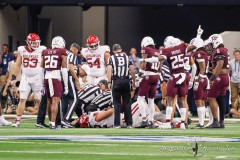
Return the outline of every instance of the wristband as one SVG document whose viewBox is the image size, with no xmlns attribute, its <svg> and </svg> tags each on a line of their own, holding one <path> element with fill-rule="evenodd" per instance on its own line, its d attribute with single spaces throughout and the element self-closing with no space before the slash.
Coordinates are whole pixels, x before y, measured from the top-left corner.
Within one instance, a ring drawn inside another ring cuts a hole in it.
<svg viewBox="0 0 240 160">
<path fill-rule="evenodd" d="M 12 80 L 16 80 L 16 76 L 13 74 L 12 76 Z"/>
<path fill-rule="evenodd" d="M 214 81 L 216 78 L 215 74 L 214 76 L 213 74 L 210 78 L 210 81 Z"/>
</svg>

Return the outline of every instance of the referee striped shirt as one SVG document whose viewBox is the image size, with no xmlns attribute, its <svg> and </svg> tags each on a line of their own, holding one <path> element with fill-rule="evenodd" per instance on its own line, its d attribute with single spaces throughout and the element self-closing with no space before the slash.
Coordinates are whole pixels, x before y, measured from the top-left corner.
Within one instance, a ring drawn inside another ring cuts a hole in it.
<svg viewBox="0 0 240 160">
<path fill-rule="evenodd" d="M 66 51 L 68 52 L 67 61 L 68 75 L 71 76 L 71 74 L 69 70 L 68 64 L 73 64 L 74 66 L 74 70 L 77 75 L 78 70 L 77 63 L 77 55 L 76 55 L 70 51 Z"/>
<path fill-rule="evenodd" d="M 78 92 L 78 98 L 86 104 L 91 103 L 91 101 L 101 93 L 101 90 L 99 86 L 97 85 L 95 86 L 91 85 L 88 85 L 84 86 L 84 89 Z"/>
<path fill-rule="evenodd" d="M 168 81 L 170 77 L 170 72 L 169 67 L 165 64 L 163 64 L 162 69 L 163 79 L 166 81 Z"/>
<path fill-rule="evenodd" d="M 130 61 L 128 56 L 124 53 L 117 53 L 113 55 L 109 58 L 108 66 L 109 65 L 111 65 L 113 69 L 112 76 L 117 78 L 124 77 L 129 77 L 129 66 L 134 64 Z"/>
<path fill-rule="evenodd" d="M 98 106 L 98 109 L 101 110 L 102 110 L 109 107 L 110 106 L 112 106 L 112 96 L 110 91 L 105 91 L 107 92 L 104 92 L 100 94 L 96 97 L 95 97 L 91 103 L 92 104 Z"/>
</svg>

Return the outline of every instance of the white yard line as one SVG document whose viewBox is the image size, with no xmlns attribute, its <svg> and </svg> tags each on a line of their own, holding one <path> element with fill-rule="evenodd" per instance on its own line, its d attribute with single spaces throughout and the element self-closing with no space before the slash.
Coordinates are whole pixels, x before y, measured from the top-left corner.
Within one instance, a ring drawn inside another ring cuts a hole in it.
<svg viewBox="0 0 240 160">
<path fill-rule="evenodd" d="M 34 154 L 65 154 L 63 155 L 70 154 L 74 154 L 78 155 L 78 154 L 80 155 L 84 154 L 91 155 L 95 154 L 96 155 L 112 155 L 129 156 L 158 156 L 162 154 L 163 153 L 153 154 L 138 154 L 127 152 L 119 152 L 115 153 L 111 152 L 112 153 L 108 152 L 87 152 L 89 151 L 84 152 L 80 151 L 76 152 L 69 152 L 71 151 L 66 152 L 60 151 L 62 152 L 54 151 L 38 151 L 40 150 L 34 151 L 25 151 L 9 150 L 0 150 L 0 153 L 17 153 Z"/>
</svg>

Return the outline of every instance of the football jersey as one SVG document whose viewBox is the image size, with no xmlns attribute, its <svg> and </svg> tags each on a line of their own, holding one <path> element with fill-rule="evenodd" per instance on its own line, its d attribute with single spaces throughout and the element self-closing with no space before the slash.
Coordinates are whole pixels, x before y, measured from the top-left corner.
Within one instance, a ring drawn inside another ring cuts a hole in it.
<svg viewBox="0 0 240 160">
<path fill-rule="evenodd" d="M 206 73 L 206 71 L 208 63 L 208 57 L 206 52 L 202 50 L 199 50 L 201 51 L 196 51 L 198 52 L 194 53 L 194 60 L 197 68 L 196 75 L 197 77 L 199 74 L 200 70 L 199 63 L 204 61 L 205 63 L 205 69 L 204 73 Z"/>
<path fill-rule="evenodd" d="M 90 71 L 89 76 L 95 77 L 99 77 L 105 75 L 106 73 L 106 67 L 104 59 L 104 56 L 105 52 L 110 52 L 110 50 L 109 46 L 105 45 L 106 46 L 98 46 L 100 47 L 96 50 L 91 50 L 91 51 L 87 48 L 83 48 L 81 52 L 81 53 L 86 60 L 90 68 Z"/>
<path fill-rule="evenodd" d="M 148 47 L 144 47 L 141 49 L 141 53 L 143 54 L 147 54 L 147 58 L 156 57 L 160 56 L 159 55 L 159 50 L 158 50 L 154 48 Z M 152 63 L 147 62 L 146 64 L 146 68 L 145 71 L 158 72 L 158 71 L 160 67 L 160 62 Z"/>
<path fill-rule="evenodd" d="M 190 52 L 189 52 L 185 54 L 184 61 L 184 68 L 186 71 L 190 71 L 191 68 L 190 63 L 192 53 Z"/>
<path fill-rule="evenodd" d="M 222 60 L 224 60 L 224 63 L 222 69 L 229 69 L 229 58 L 230 60 L 229 55 L 228 49 L 224 48 L 225 47 L 221 47 L 216 49 L 215 49 L 213 54 L 212 61 L 213 68 L 214 70 L 217 64 L 217 61 Z"/>
<path fill-rule="evenodd" d="M 187 47 L 188 46 L 184 43 L 183 43 L 179 45 L 171 48 L 167 48 L 160 50 L 161 57 L 162 56 L 164 56 L 168 63 L 169 64 L 170 74 L 173 74 L 184 73 L 184 64 L 185 66 L 184 60 L 185 54 Z"/>
<path fill-rule="evenodd" d="M 46 71 L 59 70 L 61 70 L 62 62 L 62 56 L 67 56 L 67 52 L 66 49 L 60 48 L 56 48 L 58 49 L 47 49 L 42 52 L 42 55 L 45 62 L 44 67 Z"/>
<path fill-rule="evenodd" d="M 22 58 L 22 64 L 21 66 L 22 74 L 29 76 L 35 76 L 41 74 L 41 67 L 42 55 L 42 51 L 46 49 L 46 47 L 44 46 L 39 46 L 36 50 L 30 51 L 28 47 L 26 46 L 20 46 L 19 48 L 18 46 L 18 51 L 20 54 Z"/>
</svg>

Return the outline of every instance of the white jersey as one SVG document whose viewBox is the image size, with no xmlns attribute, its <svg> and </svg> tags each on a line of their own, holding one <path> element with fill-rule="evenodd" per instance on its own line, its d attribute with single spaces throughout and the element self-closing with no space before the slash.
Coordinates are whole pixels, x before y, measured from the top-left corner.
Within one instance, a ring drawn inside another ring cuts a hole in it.
<svg viewBox="0 0 240 160">
<path fill-rule="evenodd" d="M 133 124 L 132 122 L 132 127 L 136 127 L 137 126 L 142 122 L 142 118 L 139 110 L 139 106 L 137 102 L 136 102 L 132 104 L 131 107 L 132 120 Z M 120 123 L 121 127 L 126 127 L 126 125 L 124 115 L 122 112 L 120 116 L 121 120 L 120 118 Z"/>
<path fill-rule="evenodd" d="M 100 47 L 96 50 L 91 50 L 91 51 L 87 48 L 83 48 L 81 52 L 81 53 L 86 60 L 90 68 L 90 71 L 89 76 L 94 77 L 100 77 L 105 75 L 106 73 L 106 67 L 104 59 L 104 56 L 105 52 L 110 52 L 110 50 L 109 46 L 105 45 L 106 46 L 98 46 Z"/>
<path fill-rule="evenodd" d="M 37 48 L 37 49 L 32 52 L 25 46 L 20 46 L 19 48 L 18 46 L 18 51 L 20 54 L 22 58 L 22 64 L 21 66 L 22 74 L 28 76 L 33 76 L 40 75 L 41 73 L 41 67 L 42 55 L 42 51 L 46 49 L 46 47 L 45 46 L 41 46 Z"/>
<path fill-rule="evenodd" d="M 113 127 L 114 123 L 114 114 L 113 114 L 109 117 L 99 122 L 98 123 L 95 119 L 96 113 L 101 112 L 103 111 L 94 111 L 96 112 L 91 112 L 89 116 L 89 122 L 90 126 L 95 127 L 93 126 L 98 126 L 106 128 L 110 128 Z"/>
</svg>

